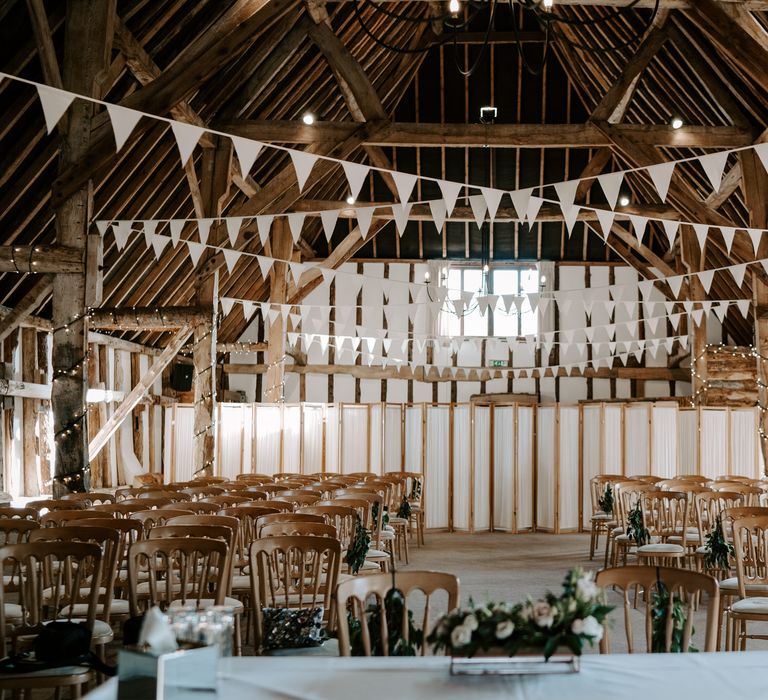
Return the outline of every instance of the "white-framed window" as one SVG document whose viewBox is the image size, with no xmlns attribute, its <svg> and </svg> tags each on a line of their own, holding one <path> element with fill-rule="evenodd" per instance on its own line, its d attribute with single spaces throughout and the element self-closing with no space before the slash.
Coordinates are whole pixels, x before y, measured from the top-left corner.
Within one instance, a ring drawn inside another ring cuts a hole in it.
<svg viewBox="0 0 768 700">
<path fill-rule="evenodd" d="M 488 272 L 484 273 L 481 263 L 472 264 L 460 263 L 447 266 L 441 270 L 440 285 L 448 289 L 448 299 L 457 298 L 461 292 L 471 292 L 475 294 L 511 295 L 524 298 L 519 312 L 518 305 L 513 303 L 507 313 L 500 298 L 495 310 L 482 314 L 478 302 L 474 300 L 466 307 L 461 315 L 457 315 L 452 304 L 447 299 L 439 315 L 438 330 L 440 335 L 451 337 L 471 336 L 482 337 L 492 336 L 501 337 L 530 335 L 538 332 L 538 314 L 532 311 L 525 295 L 540 292 L 540 277 L 537 265 L 499 264 L 490 265 Z M 487 287 L 483 282 L 487 277 Z"/>
</svg>

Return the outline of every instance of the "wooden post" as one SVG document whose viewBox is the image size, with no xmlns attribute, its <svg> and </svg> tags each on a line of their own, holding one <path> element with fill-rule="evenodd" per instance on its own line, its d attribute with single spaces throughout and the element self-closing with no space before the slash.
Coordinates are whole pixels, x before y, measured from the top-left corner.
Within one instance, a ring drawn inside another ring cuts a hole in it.
<svg viewBox="0 0 768 700">
<path fill-rule="evenodd" d="M 56 274 L 53 287 L 53 359 L 54 381 L 51 395 L 56 441 L 56 470 L 53 483 L 53 496 L 57 497 L 71 491 L 86 491 L 90 485 L 87 445 L 87 422 L 85 401 L 86 381 L 87 325 L 85 314 L 86 298 L 86 278 L 100 274 L 96 266 L 85 272 Z M 114 31 L 115 0 L 73 0 L 66 5 L 65 34 L 63 64 L 63 87 L 76 93 L 97 97 L 102 95 L 102 80 L 108 68 Z M 89 219 L 93 210 L 93 190 L 91 181 L 87 180 L 82 186 L 60 202 L 55 211 L 57 244 L 77 249 L 85 255 Z M 76 100 L 69 109 L 60 151 L 59 172 L 63 173 L 85 156 L 91 145 L 94 104 L 83 100 Z"/>
<path fill-rule="evenodd" d="M 278 403 L 284 399 L 285 334 L 283 315 L 279 313 L 269 327 L 267 338 L 267 367 L 264 400 L 268 403 Z M 272 256 L 281 260 L 288 260 L 292 257 L 293 243 L 286 217 L 278 217 L 274 222 L 270 239 Z M 274 262 L 269 276 L 270 292 L 270 302 L 274 304 L 285 304 L 287 300 L 288 282 L 288 264 L 284 262 Z"/>
</svg>

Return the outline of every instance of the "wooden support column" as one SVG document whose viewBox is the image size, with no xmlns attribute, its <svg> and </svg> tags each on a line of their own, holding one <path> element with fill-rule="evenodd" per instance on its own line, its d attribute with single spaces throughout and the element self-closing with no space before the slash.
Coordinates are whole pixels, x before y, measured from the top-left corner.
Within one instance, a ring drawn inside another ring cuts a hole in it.
<svg viewBox="0 0 768 700">
<path fill-rule="evenodd" d="M 696 324 L 689 315 L 689 321 L 691 337 L 691 362 L 693 371 L 692 382 L 692 392 L 694 405 L 706 405 L 706 392 L 707 368 L 706 364 L 707 322 L 705 313 L 700 324 Z M 681 237 L 681 253 L 687 272 L 691 273 L 700 271 L 703 267 L 705 252 L 699 245 L 692 227 L 687 224 L 680 227 Z M 703 286 L 696 275 L 688 278 L 689 289 L 688 294 L 690 300 L 695 301 L 705 300 L 706 296 Z"/>
<path fill-rule="evenodd" d="M 53 362 L 54 380 L 51 397 L 53 409 L 56 440 L 56 456 L 53 494 L 56 498 L 70 491 L 84 491 L 90 487 L 85 398 L 86 386 L 87 320 L 84 315 L 86 304 L 86 276 L 98 275 L 98 268 L 84 272 L 56 274 L 53 285 L 53 323 L 55 331 L 53 335 Z M 65 34 L 63 64 L 63 87 L 70 91 L 95 97 L 102 97 L 102 81 L 108 68 L 114 31 L 115 0 L 72 0 L 66 4 Z M 87 180 L 59 201 L 55 212 L 57 244 L 78 250 L 85 256 L 88 234 L 88 223 L 93 210 L 93 185 Z M 86 101 L 76 100 L 69 109 L 60 151 L 59 172 L 63 173 L 85 156 L 91 145 L 94 104 Z"/>
<path fill-rule="evenodd" d="M 267 369 L 265 382 L 264 401 L 268 403 L 276 403 L 284 400 L 285 351 L 286 335 L 282 315 L 278 315 L 270 325 L 267 336 Z M 277 259 L 288 260 L 292 257 L 293 242 L 286 218 L 281 217 L 274 220 L 270 241 L 272 256 Z M 276 304 L 286 304 L 288 289 L 288 264 L 283 262 L 274 262 L 269 276 L 270 290 L 269 302 Z"/>
</svg>

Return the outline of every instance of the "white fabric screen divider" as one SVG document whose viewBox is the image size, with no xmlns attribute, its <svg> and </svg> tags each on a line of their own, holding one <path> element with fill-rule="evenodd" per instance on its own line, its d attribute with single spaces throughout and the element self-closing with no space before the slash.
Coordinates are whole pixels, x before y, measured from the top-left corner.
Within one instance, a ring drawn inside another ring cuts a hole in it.
<svg viewBox="0 0 768 700">
<path fill-rule="evenodd" d="M 257 404 L 223 403 L 217 406 L 218 422 L 215 474 L 234 478 L 239 473 L 313 472 L 408 471 L 426 473 L 424 487 L 428 527 L 462 530 L 539 531 L 559 532 L 588 528 L 592 510 L 589 480 L 599 474 L 639 475 L 648 473 L 667 478 L 679 474 L 702 474 L 711 478 L 729 474 L 759 477 L 764 469 L 757 429 L 757 408 L 682 408 L 670 401 L 532 405 L 492 403 L 422 404 Z M 193 406 L 178 403 L 164 412 L 163 475 L 167 482 L 193 479 Z"/>
</svg>

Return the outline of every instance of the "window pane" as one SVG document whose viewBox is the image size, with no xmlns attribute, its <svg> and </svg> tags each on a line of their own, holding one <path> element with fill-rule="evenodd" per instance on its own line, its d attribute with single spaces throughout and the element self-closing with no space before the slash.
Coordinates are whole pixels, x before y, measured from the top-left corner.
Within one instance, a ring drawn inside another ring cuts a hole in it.
<svg viewBox="0 0 768 700">
<path fill-rule="evenodd" d="M 494 294 L 518 294 L 518 269 L 497 269 L 493 271 L 493 288 Z"/>
<path fill-rule="evenodd" d="M 515 305 L 511 307 L 509 316 L 505 312 L 499 302 L 499 308 L 494 314 L 494 327 L 493 331 L 495 336 L 517 336 L 518 332 L 518 318 Z"/>
<path fill-rule="evenodd" d="M 482 286 L 482 271 L 479 269 L 464 269 L 464 276 L 463 291 L 476 293 Z"/>
<path fill-rule="evenodd" d="M 539 292 L 539 279 L 538 270 L 534 268 L 521 270 L 521 288 L 523 293 L 534 293 Z"/>
<path fill-rule="evenodd" d="M 479 307 L 475 301 L 470 308 L 474 309 L 470 312 L 465 314 L 464 319 L 464 335 L 471 336 L 487 336 L 488 332 L 488 317 L 480 314 Z"/>
</svg>

